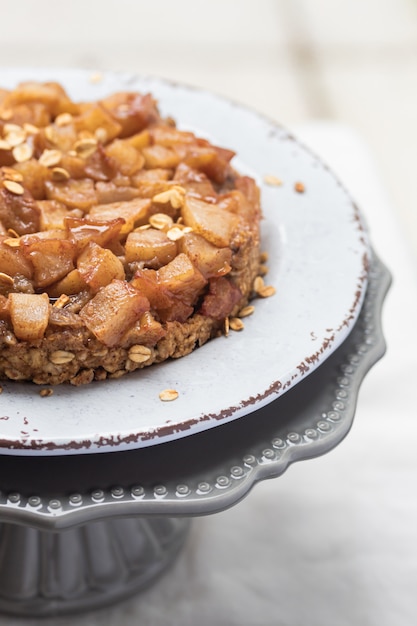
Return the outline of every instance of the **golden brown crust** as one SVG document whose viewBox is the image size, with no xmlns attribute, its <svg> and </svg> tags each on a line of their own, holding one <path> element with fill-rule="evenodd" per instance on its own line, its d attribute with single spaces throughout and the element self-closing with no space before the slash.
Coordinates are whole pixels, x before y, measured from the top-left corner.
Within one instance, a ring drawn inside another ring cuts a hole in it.
<svg viewBox="0 0 417 626">
<path fill-rule="evenodd" d="M 261 217 L 259 190 L 252 178 L 238 175 L 229 164 L 234 153 L 174 127 L 172 120 L 163 121 L 151 95 L 117 93 L 97 103 L 73 103 L 60 85 L 26 83 L 9 92 L 3 92 L 0 104 L 0 379 L 25 380 L 51 385 L 67 382 L 76 385 L 118 376 L 172 358 L 180 358 L 225 331 L 229 317 L 236 316 L 252 297 L 254 280 L 260 274 L 259 225 Z"/>
</svg>

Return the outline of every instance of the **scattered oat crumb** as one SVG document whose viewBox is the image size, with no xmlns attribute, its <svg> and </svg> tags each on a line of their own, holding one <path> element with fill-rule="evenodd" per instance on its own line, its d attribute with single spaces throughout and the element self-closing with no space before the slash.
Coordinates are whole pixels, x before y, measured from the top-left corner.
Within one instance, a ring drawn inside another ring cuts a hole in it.
<svg viewBox="0 0 417 626">
<path fill-rule="evenodd" d="M 18 182 L 23 182 L 24 179 L 22 174 L 18 171 L 11 167 L 3 166 L 2 169 L 2 174 L 6 180 L 8 180 Z"/>
<path fill-rule="evenodd" d="M 4 180 L 3 182 L 3 186 L 11 193 L 15 195 L 23 195 L 24 193 L 24 189 L 22 185 L 18 182 L 17 182 L 10 180 Z"/>
<path fill-rule="evenodd" d="M 230 322 L 229 317 L 226 317 L 224 321 L 224 335 L 227 337 L 229 334 L 230 326 Z"/>
<path fill-rule="evenodd" d="M 53 393 L 53 389 L 49 388 L 45 388 L 40 390 L 39 395 L 42 397 L 47 397 L 52 395 Z"/>
<path fill-rule="evenodd" d="M 166 402 L 167 401 L 172 401 L 178 398 L 179 394 L 177 390 L 171 389 L 167 389 L 160 392 L 159 397 L 162 401 Z"/>
<path fill-rule="evenodd" d="M 52 180 L 56 182 L 62 182 L 68 180 L 69 180 L 70 176 L 69 172 L 63 168 L 61 167 L 54 167 L 51 172 L 52 176 Z"/>
<path fill-rule="evenodd" d="M 3 272 L 0 272 L 0 282 L 9 287 L 14 285 L 14 281 L 12 277 L 9 275 Z"/>
<path fill-rule="evenodd" d="M 269 286 L 265 286 L 257 292 L 257 295 L 262 298 L 267 298 L 272 296 L 276 293 L 276 289 L 271 285 L 267 285 Z"/>
<path fill-rule="evenodd" d="M 231 317 L 229 321 L 229 328 L 234 331 L 238 332 L 244 329 L 244 325 L 243 321 L 239 318 L 235 317 Z"/>
<path fill-rule="evenodd" d="M 244 307 L 239 311 L 239 317 L 241 318 L 246 317 L 252 315 L 255 310 L 255 307 L 252 305 L 248 305 Z"/>
<path fill-rule="evenodd" d="M 63 308 L 70 300 L 69 296 L 65 294 L 61 294 L 58 299 L 57 299 L 53 305 L 53 307 L 58 308 Z"/>
<path fill-rule="evenodd" d="M 299 193 L 304 193 L 305 191 L 305 186 L 301 181 L 300 183 L 299 181 L 295 183 L 294 186 L 295 191 Z"/>
<path fill-rule="evenodd" d="M 174 226 L 167 231 L 167 237 L 172 241 L 176 241 L 182 238 L 185 234 L 183 229 Z"/>
<path fill-rule="evenodd" d="M 275 288 L 271 285 L 265 285 L 264 281 L 262 276 L 257 276 L 253 284 L 253 288 L 255 292 L 258 297 L 265 298 L 270 297 L 276 293 Z"/>
<path fill-rule="evenodd" d="M 279 178 L 273 175 L 265 175 L 263 179 L 264 181 L 267 185 L 276 186 L 281 186 L 283 183 L 283 181 Z"/>
<path fill-rule="evenodd" d="M 3 391 L 3 388 L 0 384 L 0 395 Z"/>
<path fill-rule="evenodd" d="M 259 293 L 257 292 L 265 287 L 265 286 L 263 278 L 261 276 L 257 276 L 254 281 L 253 286 L 254 291 L 257 293 Z"/>
</svg>

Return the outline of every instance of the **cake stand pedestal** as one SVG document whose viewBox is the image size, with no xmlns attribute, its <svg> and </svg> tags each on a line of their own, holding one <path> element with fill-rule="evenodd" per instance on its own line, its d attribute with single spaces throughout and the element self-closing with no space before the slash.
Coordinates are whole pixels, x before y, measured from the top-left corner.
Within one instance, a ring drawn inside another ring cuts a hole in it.
<svg viewBox="0 0 417 626">
<path fill-rule="evenodd" d="M 385 343 L 381 327 L 381 310 L 390 282 L 389 272 L 374 254 L 371 264 L 368 289 L 358 320 L 344 343 L 310 375 L 271 404 L 236 420 L 204 432 L 147 448 L 109 453 L 56 456 L 0 456 L 0 611 L 15 615 L 36 617 L 73 613 L 103 607 L 144 589 L 168 568 L 184 545 L 191 517 L 218 512 L 238 503 L 259 480 L 280 476 L 291 463 L 322 455 L 340 443 L 352 425 L 360 386 L 367 372 L 385 353 Z"/>
</svg>

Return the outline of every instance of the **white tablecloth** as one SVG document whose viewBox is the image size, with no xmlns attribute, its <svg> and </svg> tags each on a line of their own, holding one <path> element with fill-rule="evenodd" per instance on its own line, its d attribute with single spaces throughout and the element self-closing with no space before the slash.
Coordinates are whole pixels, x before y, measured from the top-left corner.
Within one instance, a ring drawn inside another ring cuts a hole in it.
<svg viewBox="0 0 417 626">
<path fill-rule="evenodd" d="M 354 425 L 347 438 L 333 451 L 320 458 L 295 464 L 282 477 L 258 484 L 244 501 L 225 512 L 194 520 L 188 543 L 173 568 L 149 590 L 106 611 L 75 617 L 42 621 L 42 624 L 178 626 L 400 626 L 415 626 L 417 622 L 417 416 L 413 374 L 417 375 L 417 303 L 416 258 L 411 255 L 367 149 L 349 129 L 328 123 L 298 129 L 297 134 L 332 166 L 359 204 L 368 222 L 374 247 L 393 275 L 394 281 L 384 306 L 383 322 L 388 348 L 387 354 L 369 373 L 361 389 Z M 0 624 L 22 624 L 20 620 L 0 618 Z"/>
</svg>

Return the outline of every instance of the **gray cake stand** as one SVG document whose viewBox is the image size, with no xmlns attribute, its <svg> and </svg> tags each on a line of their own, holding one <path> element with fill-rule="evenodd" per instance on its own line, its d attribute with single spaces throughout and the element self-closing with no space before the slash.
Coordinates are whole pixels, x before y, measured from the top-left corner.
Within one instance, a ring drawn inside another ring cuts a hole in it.
<svg viewBox="0 0 417 626">
<path fill-rule="evenodd" d="M 148 448 L 111 453 L 46 457 L 0 456 L 0 611 L 22 616 L 50 616 L 100 608 L 133 594 L 151 584 L 172 563 L 184 544 L 191 517 L 218 512 L 239 502 L 259 480 L 280 476 L 291 463 L 325 454 L 341 442 L 352 425 L 360 386 L 367 372 L 385 353 L 385 343 L 381 327 L 381 312 L 391 275 L 377 257 L 372 257 L 368 290 L 358 320 L 345 342 L 313 373 L 274 402 L 235 421 L 204 432 Z"/>
</svg>

